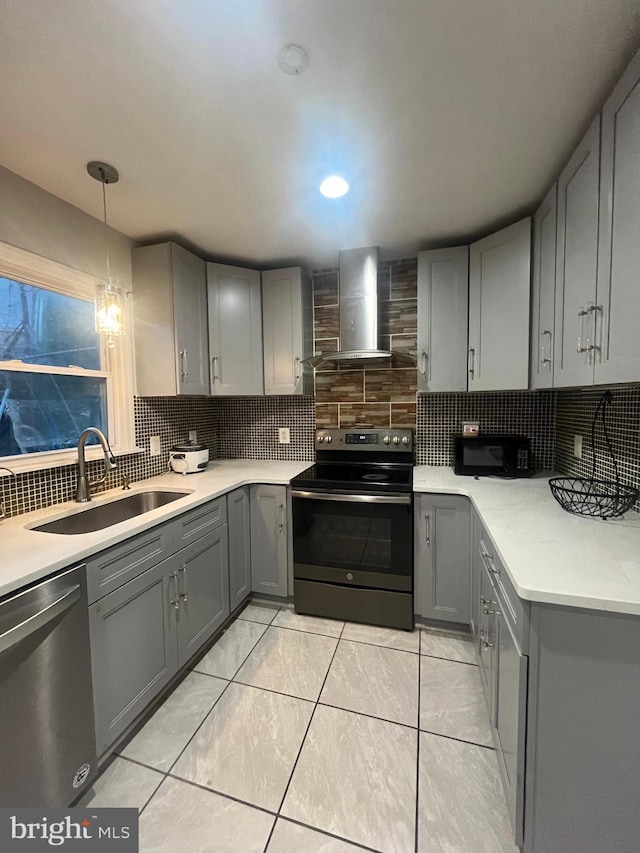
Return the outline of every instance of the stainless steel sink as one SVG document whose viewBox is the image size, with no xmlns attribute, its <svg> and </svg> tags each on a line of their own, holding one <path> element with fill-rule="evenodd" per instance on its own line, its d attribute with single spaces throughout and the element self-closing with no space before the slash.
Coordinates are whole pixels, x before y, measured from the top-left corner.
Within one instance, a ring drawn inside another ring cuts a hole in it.
<svg viewBox="0 0 640 853">
<path fill-rule="evenodd" d="M 67 535 L 82 534 L 97 531 L 114 525 L 163 506 L 192 493 L 188 491 L 154 491 L 136 492 L 130 495 L 97 505 L 86 510 L 33 527 L 35 531 Z"/>
</svg>

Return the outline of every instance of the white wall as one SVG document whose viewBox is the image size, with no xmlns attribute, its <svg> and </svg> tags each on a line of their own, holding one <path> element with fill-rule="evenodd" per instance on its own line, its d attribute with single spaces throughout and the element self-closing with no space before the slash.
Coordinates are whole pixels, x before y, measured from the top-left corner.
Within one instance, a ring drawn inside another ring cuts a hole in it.
<svg viewBox="0 0 640 853">
<path fill-rule="evenodd" d="M 0 165 L 0 241 L 13 245 L 97 276 L 105 275 L 104 226 L 102 222 L 8 170 Z M 109 245 L 112 276 L 121 279 L 124 289 L 131 289 L 131 249 L 134 241 L 114 229 L 109 229 Z M 96 182 L 96 198 L 100 191 Z"/>
</svg>

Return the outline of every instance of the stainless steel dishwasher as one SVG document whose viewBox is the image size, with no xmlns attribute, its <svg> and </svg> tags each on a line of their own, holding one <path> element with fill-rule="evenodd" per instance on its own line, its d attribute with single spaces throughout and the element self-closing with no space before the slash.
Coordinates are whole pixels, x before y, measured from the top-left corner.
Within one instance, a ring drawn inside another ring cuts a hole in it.
<svg viewBox="0 0 640 853">
<path fill-rule="evenodd" d="M 82 565 L 63 572 L 0 600 L 0 783 L 0 806 L 66 807 L 86 789 L 96 772 L 96 754 L 91 674 L 86 581 L 86 567 Z"/>
</svg>

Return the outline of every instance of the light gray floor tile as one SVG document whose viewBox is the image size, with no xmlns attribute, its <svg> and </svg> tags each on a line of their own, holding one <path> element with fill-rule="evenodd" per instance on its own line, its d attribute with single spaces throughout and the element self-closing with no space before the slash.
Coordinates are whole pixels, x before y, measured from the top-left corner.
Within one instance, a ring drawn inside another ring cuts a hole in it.
<svg viewBox="0 0 640 853">
<path fill-rule="evenodd" d="M 77 804 L 78 807 L 85 808 L 91 807 L 98 808 L 136 808 L 142 810 L 165 777 L 156 771 L 131 762 L 123 758 L 116 758 Z"/>
<path fill-rule="evenodd" d="M 412 632 L 346 622 L 342 635 L 342 639 L 355 641 L 417 653 L 419 652 L 420 636 L 419 629 Z"/>
<path fill-rule="evenodd" d="M 385 853 L 414 853 L 415 821 L 417 730 L 318 704 L 282 809 L 282 814 L 351 841 L 372 847 Z"/>
<path fill-rule="evenodd" d="M 197 663 L 194 669 L 200 672 L 231 680 L 258 641 L 267 629 L 267 626 L 248 621 L 238 619 L 231 626 L 220 638 L 207 654 Z"/>
<path fill-rule="evenodd" d="M 494 751 L 421 732 L 420 740 L 418 853 L 517 853 L 507 812 L 498 772 L 497 761 Z"/>
<path fill-rule="evenodd" d="M 471 638 L 427 629 L 421 629 L 421 653 L 430 656 L 472 664 L 476 664 L 475 649 Z"/>
<path fill-rule="evenodd" d="M 251 603 L 243 610 L 239 617 L 241 619 L 269 625 L 280 610 L 280 605 L 274 605 L 266 603 Z"/>
<path fill-rule="evenodd" d="M 418 723 L 418 690 L 419 656 L 402 651 L 341 640 L 339 644 L 320 698 L 322 703 L 416 727 Z"/>
<path fill-rule="evenodd" d="M 174 775 L 270 810 L 278 809 L 313 710 L 313 705 L 305 701 L 263 690 L 232 683 L 217 703 L 172 770 Z"/>
<path fill-rule="evenodd" d="M 478 668 L 465 664 L 423 656 L 420 660 L 421 665 L 420 686 L 420 729 L 484 745 L 492 745 L 492 740 L 482 687 Z"/>
<path fill-rule="evenodd" d="M 230 682 L 194 671 L 190 673 L 131 741 L 121 751 L 122 755 L 162 771 L 168 771 L 200 724 Z"/>
<path fill-rule="evenodd" d="M 313 853 L 362 853 L 362 849 L 351 844 L 280 818 L 278 820 L 266 853 Z"/>
<path fill-rule="evenodd" d="M 337 639 L 303 632 L 287 630 L 270 626 L 237 674 L 235 680 L 240 682 L 310 700 L 317 700 L 337 643 Z"/>
<path fill-rule="evenodd" d="M 191 853 L 262 853 L 274 821 L 273 816 L 229 799 L 171 778 L 167 778 L 149 804 L 140 819 L 140 851 L 146 853 L 177 853 L 182 850 Z"/>
<path fill-rule="evenodd" d="M 334 637 L 339 637 L 343 628 L 344 622 L 310 616 L 300 615 L 289 609 L 281 609 L 273 621 L 274 626 L 282 627 Z"/>
</svg>

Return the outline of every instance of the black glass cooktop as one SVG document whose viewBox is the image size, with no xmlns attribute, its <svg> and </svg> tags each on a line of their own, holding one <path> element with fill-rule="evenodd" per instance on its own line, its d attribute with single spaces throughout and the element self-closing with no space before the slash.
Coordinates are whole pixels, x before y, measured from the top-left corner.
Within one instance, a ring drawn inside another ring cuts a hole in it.
<svg viewBox="0 0 640 853">
<path fill-rule="evenodd" d="M 353 491 L 355 487 L 360 490 L 410 492 L 412 488 L 412 466 L 408 464 L 360 463 L 317 463 L 309 468 L 293 479 L 291 485 L 297 488 L 306 488 L 315 490 L 334 489 Z"/>
</svg>

